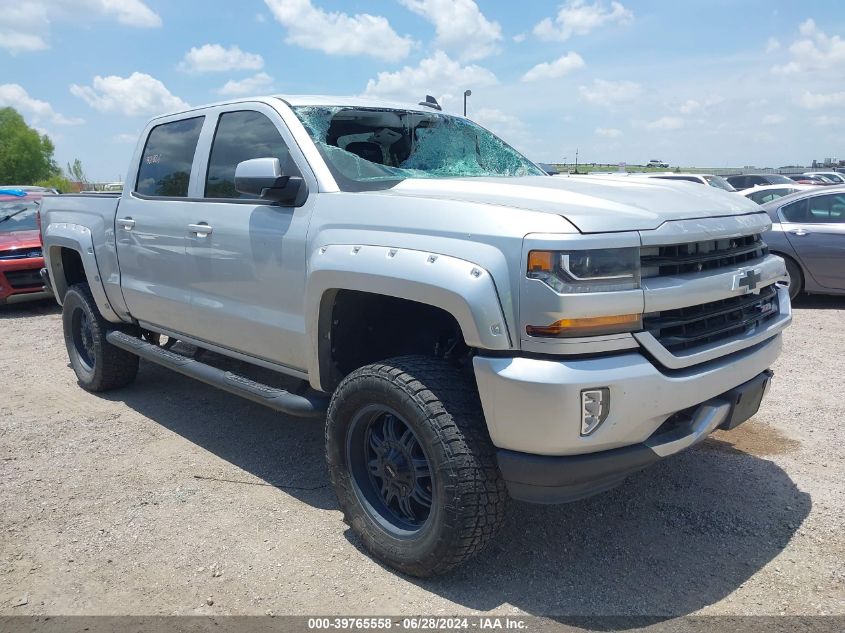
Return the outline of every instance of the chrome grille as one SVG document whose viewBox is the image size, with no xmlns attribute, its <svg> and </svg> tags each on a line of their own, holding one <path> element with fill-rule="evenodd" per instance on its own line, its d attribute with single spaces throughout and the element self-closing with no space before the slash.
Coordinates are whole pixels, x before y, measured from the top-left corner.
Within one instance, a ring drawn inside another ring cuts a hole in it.
<svg viewBox="0 0 845 633">
<path fill-rule="evenodd" d="M 768 248 L 759 233 L 746 236 L 711 240 L 664 246 L 645 247 L 641 248 L 641 277 L 645 278 L 692 273 L 745 264 L 765 257 L 768 253 Z"/>
<path fill-rule="evenodd" d="M 753 328 L 758 327 L 779 314 L 777 291 L 775 284 L 762 289 L 759 294 L 744 295 L 684 308 L 663 311 L 644 315 L 644 329 L 650 333 L 670 352 L 678 352 L 731 338 L 743 334 Z"/>
</svg>

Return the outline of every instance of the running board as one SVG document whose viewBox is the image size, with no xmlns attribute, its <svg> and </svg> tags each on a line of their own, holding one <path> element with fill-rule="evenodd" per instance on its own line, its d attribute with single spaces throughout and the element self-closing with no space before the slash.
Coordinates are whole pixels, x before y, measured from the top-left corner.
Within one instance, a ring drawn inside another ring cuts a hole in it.
<svg viewBox="0 0 845 633">
<path fill-rule="evenodd" d="M 167 350 L 120 331 L 115 330 L 108 333 L 106 337 L 109 343 L 149 361 L 164 366 L 177 372 L 241 397 L 293 416 L 315 418 L 324 417 L 328 407 L 328 398 L 324 395 L 316 393 L 308 396 L 298 395 L 254 381 L 243 376 L 229 372 Z"/>
</svg>

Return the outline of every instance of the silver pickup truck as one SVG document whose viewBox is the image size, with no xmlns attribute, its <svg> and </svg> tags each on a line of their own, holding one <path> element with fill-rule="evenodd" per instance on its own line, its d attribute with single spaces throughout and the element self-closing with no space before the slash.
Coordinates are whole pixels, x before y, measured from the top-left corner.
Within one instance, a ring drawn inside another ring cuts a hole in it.
<svg viewBox="0 0 845 633">
<path fill-rule="evenodd" d="M 422 576 L 445 572 L 490 543 L 504 520 L 508 499 L 545 503 L 570 502 L 611 488 L 635 471 L 697 443 L 716 429 L 731 429 L 757 412 L 791 314 L 784 261 L 768 253 L 760 235 L 771 225 L 766 212 L 741 196 L 694 184 L 655 180 L 549 176 L 497 137 L 465 118 L 443 114 L 432 102 L 413 106 L 358 98 L 269 97 L 222 103 L 155 118 L 143 129 L 121 195 L 64 195 L 43 200 L 45 274 L 63 308 L 63 328 L 70 360 L 82 388 L 96 392 L 126 386 L 136 378 L 139 357 L 287 413 L 326 421 L 326 455 L 330 476 L 346 519 L 375 557 L 406 573 Z M 207 360 L 223 356 L 285 375 L 300 386 L 284 390 Z M 179 348 L 213 351 L 198 357 Z"/>
</svg>

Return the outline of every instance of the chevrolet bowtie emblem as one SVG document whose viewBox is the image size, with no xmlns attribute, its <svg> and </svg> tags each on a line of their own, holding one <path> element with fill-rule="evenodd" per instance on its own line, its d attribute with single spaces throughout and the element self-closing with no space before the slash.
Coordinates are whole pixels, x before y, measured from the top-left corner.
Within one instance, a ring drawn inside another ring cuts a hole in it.
<svg viewBox="0 0 845 633">
<path fill-rule="evenodd" d="M 738 287 L 744 287 L 748 290 L 754 290 L 759 282 L 761 281 L 761 274 L 755 270 L 749 270 L 738 277 L 737 284 Z"/>
</svg>

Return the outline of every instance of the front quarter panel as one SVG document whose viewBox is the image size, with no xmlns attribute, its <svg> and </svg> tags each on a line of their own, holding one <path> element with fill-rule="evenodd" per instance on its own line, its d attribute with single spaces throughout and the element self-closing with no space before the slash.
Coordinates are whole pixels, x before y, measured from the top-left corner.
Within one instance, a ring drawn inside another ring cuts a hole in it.
<svg viewBox="0 0 845 633">
<path fill-rule="evenodd" d="M 324 298 L 337 289 L 352 290 L 401 298 L 440 308 L 456 318 L 468 346 L 492 350 L 508 350 L 511 346 L 495 283 L 489 272 L 471 262 L 454 257 L 410 249 L 368 245 L 337 244 L 318 248 L 312 255 L 306 290 L 305 314 L 314 315 L 324 313 L 327 307 L 321 305 Z M 310 365 L 308 370 L 316 385 L 320 383 L 319 351 L 322 341 L 317 319 L 308 319 L 308 338 L 312 353 L 308 354 Z"/>
</svg>

